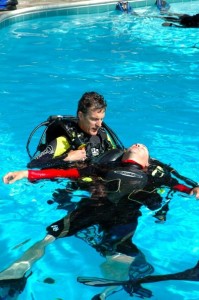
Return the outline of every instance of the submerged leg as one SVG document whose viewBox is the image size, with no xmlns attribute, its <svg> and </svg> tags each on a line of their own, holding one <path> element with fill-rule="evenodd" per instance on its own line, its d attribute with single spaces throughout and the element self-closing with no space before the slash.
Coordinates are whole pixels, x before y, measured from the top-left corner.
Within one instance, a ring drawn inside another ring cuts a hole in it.
<svg viewBox="0 0 199 300">
<path fill-rule="evenodd" d="M 0 280 L 17 279 L 22 278 L 25 274 L 32 266 L 35 262 L 43 256 L 45 249 L 46 246 L 54 241 L 55 239 L 52 235 L 47 235 L 44 239 L 38 242 L 31 247 L 25 252 L 21 258 L 16 261 L 10 266 L 6 269 L 4 271 L 0 272 Z"/>
<path fill-rule="evenodd" d="M 104 278 L 118 280 L 128 280 L 129 268 L 134 258 L 121 253 L 117 253 L 117 254 L 110 256 L 106 256 L 106 260 L 105 262 L 101 264 L 101 271 L 104 277 Z M 103 292 L 97 295 L 93 298 L 91 299 L 96 300 L 94 299 L 104 300 L 110 295 L 114 293 L 119 289 L 121 289 L 121 287 L 115 286 L 111 286 L 104 289 Z"/>
</svg>

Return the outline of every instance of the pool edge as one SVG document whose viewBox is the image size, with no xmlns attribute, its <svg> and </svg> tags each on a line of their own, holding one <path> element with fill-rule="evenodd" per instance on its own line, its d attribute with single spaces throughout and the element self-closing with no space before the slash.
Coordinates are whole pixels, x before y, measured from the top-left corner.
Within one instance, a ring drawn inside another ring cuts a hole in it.
<svg viewBox="0 0 199 300">
<path fill-rule="evenodd" d="M 25 8 L 18 9 L 13 11 L 10 11 L 0 15 L 0 29 L 1 29 L 14 23 L 32 19 L 36 18 L 53 16 L 70 15 L 86 14 L 113 11 L 115 7 L 117 1 L 113 0 L 98 0 L 92 1 L 94 0 L 80 1 L 76 1 L 68 3 L 63 4 L 49 5 L 42 5 Z M 136 0 L 134 1 L 129 1 L 130 5 L 134 8 L 149 6 L 153 6 L 156 0 Z M 198 0 L 182 0 L 181 2 L 193 2 Z M 176 0 L 170 0 L 169 3 L 176 2 Z"/>
</svg>

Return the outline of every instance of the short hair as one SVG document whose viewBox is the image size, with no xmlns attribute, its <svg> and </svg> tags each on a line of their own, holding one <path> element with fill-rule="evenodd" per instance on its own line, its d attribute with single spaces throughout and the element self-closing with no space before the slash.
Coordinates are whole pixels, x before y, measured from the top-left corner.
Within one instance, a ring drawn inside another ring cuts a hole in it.
<svg viewBox="0 0 199 300">
<path fill-rule="evenodd" d="M 80 113 L 80 110 L 83 114 L 87 114 L 89 108 L 93 108 L 95 110 L 106 110 L 107 104 L 103 96 L 99 94 L 96 92 L 87 92 L 83 94 L 78 103 L 77 112 L 77 116 L 79 111 Z"/>
</svg>

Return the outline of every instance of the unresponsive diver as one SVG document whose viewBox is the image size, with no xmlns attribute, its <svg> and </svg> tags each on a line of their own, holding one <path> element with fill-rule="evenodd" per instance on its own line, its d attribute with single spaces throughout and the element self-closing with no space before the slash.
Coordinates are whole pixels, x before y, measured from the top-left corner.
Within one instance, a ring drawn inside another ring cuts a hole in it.
<svg viewBox="0 0 199 300">
<path fill-rule="evenodd" d="M 0 273 L 0 279 L 8 279 L 14 271 L 18 278 L 22 277 L 36 260 L 37 260 L 43 255 L 45 246 L 46 246 L 58 238 L 74 235 L 83 229 L 95 224 L 99 224 L 103 232 L 103 236 L 101 242 L 94 248 L 99 252 L 107 259 L 102 268 L 104 277 L 110 279 L 122 280 L 129 276 L 132 281 L 142 276 L 139 272 L 137 278 L 136 271 L 139 270 L 137 262 L 141 262 L 144 266 L 148 266 L 147 272 L 142 275 L 144 276 L 153 272 L 153 267 L 146 261 L 144 256 L 132 242 L 132 238 L 136 229 L 138 222 L 138 218 L 141 216 L 140 207 L 145 204 L 149 209 L 156 209 L 159 204 L 160 199 L 154 198 L 153 192 L 163 184 L 174 190 L 181 191 L 190 194 L 195 193 L 199 198 L 199 188 L 193 188 L 179 184 L 177 180 L 170 177 L 170 173 L 162 174 L 155 179 L 149 176 L 145 170 L 148 166 L 148 161 L 149 157 L 147 148 L 139 143 L 130 147 L 124 154 L 121 161 L 116 164 L 105 166 L 91 166 L 79 169 L 75 168 L 67 170 L 30 170 L 25 172 L 29 179 L 34 180 L 44 178 L 48 178 L 64 176 L 68 178 L 76 178 L 77 182 L 81 186 L 82 179 L 88 176 L 92 176 L 93 180 L 89 186 L 91 194 L 91 198 L 82 199 L 74 210 L 66 217 L 54 223 L 47 228 L 48 233 L 46 237 L 28 250 L 23 257 L 6 270 Z M 103 292 L 104 298 L 98 297 L 98 299 L 106 299 L 107 295 L 113 292 L 115 288 Z M 137 289 L 136 293 L 143 296 L 143 289 Z M 28 265 L 24 263 L 27 259 L 31 259 L 31 264 Z M 158 175 L 158 172 L 154 170 L 152 175 Z M 123 263 L 123 274 L 120 268 Z M 35 253 L 39 253 L 38 257 Z"/>
</svg>

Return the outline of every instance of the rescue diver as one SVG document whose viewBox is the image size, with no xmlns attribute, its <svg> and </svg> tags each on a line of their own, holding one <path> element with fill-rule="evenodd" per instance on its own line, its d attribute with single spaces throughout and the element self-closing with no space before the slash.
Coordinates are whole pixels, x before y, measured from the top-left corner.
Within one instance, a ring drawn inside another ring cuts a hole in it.
<svg viewBox="0 0 199 300">
<path fill-rule="evenodd" d="M 171 177 L 171 172 L 163 173 L 161 169 L 150 170 L 148 149 L 143 144 L 134 144 L 123 155 L 121 161 L 103 165 L 91 165 L 87 167 L 78 169 L 76 168 L 65 170 L 39 170 L 19 171 L 21 178 L 27 177 L 31 180 L 35 180 L 43 178 L 49 178 L 64 177 L 76 179 L 77 186 L 85 188 L 84 177 L 91 176 L 92 180 L 87 186 L 92 197 L 82 199 L 74 210 L 64 218 L 54 223 L 47 227 L 47 236 L 27 251 L 24 256 L 4 271 L 0 273 L 0 279 L 5 283 L 14 278 L 23 279 L 25 274 L 31 267 L 31 265 L 43 255 L 45 246 L 52 242 L 58 238 L 65 237 L 77 234 L 78 232 L 95 224 L 99 225 L 103 232 L 101 242 L 93 247 L 106 258 L 106 262 L 102 266 L 102 271 L 105 278 L 123 280 L 129 277 L 134 280 L 138 278 L 142 277 L 140 270 L 140 265 L 147 271 L 142 273 L 145 276 L 153 272 L 153 267 L 146 261 L 144 256 L 132 242 L 132 238 L 136 229 L 138 223 L 138 219 L 141 215 L 140 208 L 144 205 L 153 210 L 157 209 L 161 203 L 161 198 L 157 196 L 157 189 L 163 185 L 175 191 L 180 191 L 189 194 L 195 194 L 199 199 L 199 187 L 192 188 L 181 184 L 174 178 Z M 106 289 L 103 293 L 94 297 L 93 299 L 104 299 L 115 290 L 115 286 Z M 17 178 L 17 172 L 9 173 L 3 178 L 5 183 L 13 182 Z M 137 293 L 139 296 L 139 289 Z"/>
<path fill-rule="evenodd" d="M 57 137 L 50 142 L 42 152 L 32 159 L 28 164 L 28 168 L 43 168 L 66 166 L 69 162 L 80 161 L 89 161 L 93 158 L 98 156 L 106 151 L 116 148 L 116 147 L 110 135 L 102 125 L 106 110 L 107 104 L 103 96 L 95 92 L 85 92 L 82 96 L 78 103 L 77 114 L 77 120 L 70 120 L 65 124 L 63 124 L 62 135 Z"/>
</svg>

